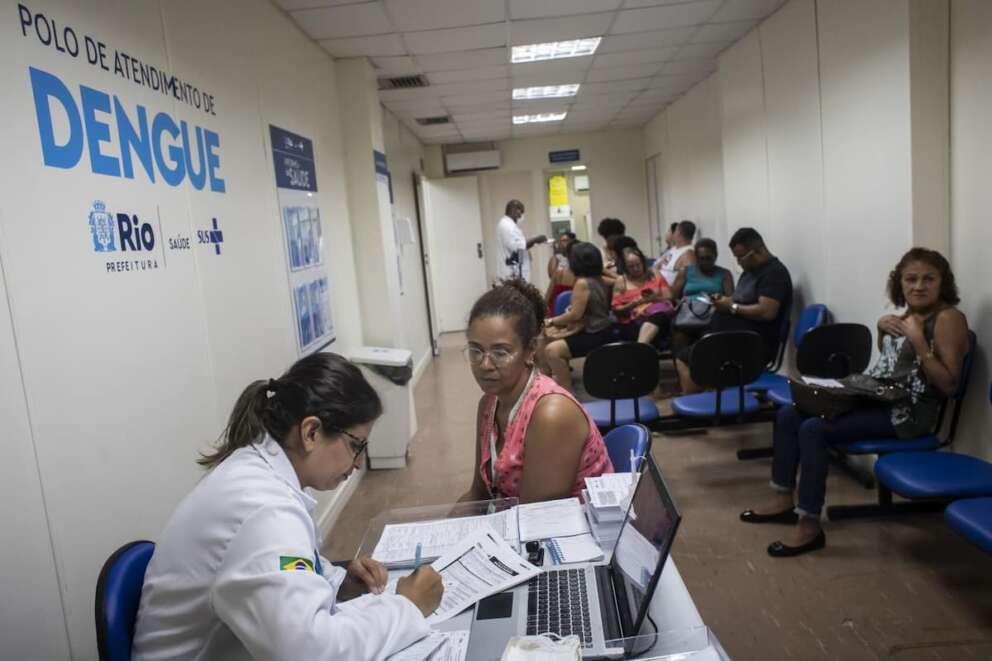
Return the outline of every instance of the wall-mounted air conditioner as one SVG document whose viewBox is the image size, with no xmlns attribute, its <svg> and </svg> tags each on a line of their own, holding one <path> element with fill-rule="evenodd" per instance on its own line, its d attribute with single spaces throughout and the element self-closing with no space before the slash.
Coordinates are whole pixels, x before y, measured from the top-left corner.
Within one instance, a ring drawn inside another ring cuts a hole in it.
<svg viewBox="0 0 992 661">
<path fill-rule="evenodd" d="M 483 151 L 452 153 L 446 153 L 445 158 L 446 169 L 449 173 L 497 169 L 501 166 L 501 156 L 498 150 Z"/>
</svg>

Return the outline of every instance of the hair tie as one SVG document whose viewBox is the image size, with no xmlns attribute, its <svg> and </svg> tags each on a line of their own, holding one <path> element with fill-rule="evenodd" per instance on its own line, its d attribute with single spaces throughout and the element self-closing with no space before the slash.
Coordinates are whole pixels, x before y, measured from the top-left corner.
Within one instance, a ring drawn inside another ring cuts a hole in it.
<svg viewBox="0 0 992 661">
<path fill-rule="evenodd" d="M 269 379 L 268 383 L 266 387 L 266 391 L 274 393 L 278 390 L 280 385 L 281 385 L 277 379 Z"/>
</svg>

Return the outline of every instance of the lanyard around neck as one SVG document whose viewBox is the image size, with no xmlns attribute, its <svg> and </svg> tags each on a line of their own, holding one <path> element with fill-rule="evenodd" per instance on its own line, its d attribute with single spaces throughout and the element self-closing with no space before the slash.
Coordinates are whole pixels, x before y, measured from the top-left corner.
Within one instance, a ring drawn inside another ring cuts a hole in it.
<svg viewBox="0 0 992 661">
<path fill-rule="evenodd" d="M 496 416 L 498 405 L 497 399 L 497 407 L 494 408 L 493 417 L 493 424 L 489 435 L 490 455 L 490 491 L 494 492 L 496 484 L 496 471 L 495 467 L 496 455 L 496 445 L 497 425 Z M 536 371 L 532 369 L 527 382 L 510 411 L 504 431 L 504 435 L 511 425 L 521 406 L 525 399 L 525 397 L 531 386 L 535 377 Z"/>
</svg>

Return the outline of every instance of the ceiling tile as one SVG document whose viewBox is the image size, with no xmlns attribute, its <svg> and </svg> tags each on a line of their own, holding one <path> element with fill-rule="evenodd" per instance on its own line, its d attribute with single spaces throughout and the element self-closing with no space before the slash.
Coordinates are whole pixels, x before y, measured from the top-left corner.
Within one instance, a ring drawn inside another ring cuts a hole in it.
<svg viewBox="0 0 992 661">
<path fill-rule="evenodd" d="M 610 107 L 623 106 L 640 93 L 633 91 L 616 91 L 618 92 L 580 95 L 576 98 L 573 108 L 580 108 L 593 106 L 600 107 Z"/>
<path fill-rule="evenodd" d="M 649 63 L 631 66 L 605 69 L 594 69 L 589 72 L 587 76 L 586 81 L 590 83 L 599 82 L 608 82 L 632 79 L 651 77 L 660 72 L 662 67 L 667 66 L 660 62 Z"/>
<path fill-rule="evenodd" d="M 446 137 L 442 138 L 432 137 L 422 137 L 422 142 L 426 144 L 459 144 L 463 142 L 463 138 L 456 136 L 451 137 Z"/>
<path fill-rule="evenodd" d="M 556 60 L 525 63 L 511 65 L 511 75 L 514 87 L 525 87 L 543 85 L 557 85 L 577 83 L 581 83 L 592 61 L 592 57 L 581 57 Z"/>
<path fill-rule="evenodd" d="M 504 91 L 505 96 L 509 98 L 510 94 L 509 79 L 493 79 L 474 81 L 467 81 L 433 86 L 433 94 L 444 97 L 458 96 L 475 93 L 483 93 L 500 91 Z"/>
<path fill-rule="evenodd" d="M 653 79 L 647 78 L 604 82 L 587 83 L 583 85 L 584 91 L 594 94 L 599 93 L 622 92 L 637 91 L 647 88 Z"/>
<path fill-rule="evenodd" d="M 438 85 L 455 82 L 460 82 L 509 77 L 510 65 L 495 66 L 461 70 L 435 72 L 427 74 L 429 80 L 433 85 Z"/>
<path fill-rule="evenodd" d="M 372 62 L 375 68 L 381 72 L 392 74 L 397 73 L 405 74 L 406 73 L 417 73 L 421 70 L 411 57 L 407 56 L 399 56 L 397 57 L 373 57 Z"/>
<path fill-rule="evenodd" d="M 356 0 L 275 0 L 275 3 L 286 11 L 291 11 L 310 8 L 347 4 L 354 4 Z"/>
<path fill-rule="evenodd" d="M 681 4 L 691 0 L 627 0 L 624 4 L 624 9 L 631 9 L 663 5 L 676 4 Z"/>
<path fill-rule="evenodd" d="M 674 59 L 678 60 L 689 59 L 708 59 L 715 58 L 718 54 L 731 45 L 731 42 L 712 42 L 710 43 L 687 44 L 680 49 Z"/>
<path fill-rule="evenodd" d="M 428 72 L 477 68 L 507 64 L 510 59 L 506 48 L 492 48 L 490 49 L 470 50 L 447 53 L 417 55 L 415 59 L 421 66 L 423 70 Z"/>
<path fill-rule="evenodd" d="M 395 31 L 379 3 L 375 2 L 293 11 L 291 15 L 301 28 L 311 37 L 316 40 L 340 38 L 390 33 Z"/>
<path fill-rule="evenodd" d="M 408 53 L 398 33 L 384 35 L 326 40 L 320 41 L 320 45 L 335 58 L 373 56 L 400 56 Z"/>
<path fill-rule="evenodd" d="M 500 111 L 510 111 L 511 103 L 508 97 L 495 100 L 491 99 L 480 101 L 474 95 L 467 101 L 461 101 L 454 97 L 442 100 L 443 106 L 453 113 L 462 113 L 466 114 L 491 112 Z"/>
<path fill-rule="evenodd" d="M 752 20 L 732 23 L 711 24 L 703 25 L 692 39 L 691 43 L 728 42 L 732 42 L 737 40 L 757 25 L 757 21 Z"/>
<path fill-rule="evenodd" d="M 736 0 L 732 2 L 727 2 L 712 18 L 712 22 L 725 22 L 752 19 L 761 20 L 768 16 L 781 6 L 785 0 Z"/>
<path fill-rule="evenodd" d="M 595 69 L 634 65 L 646 63 L 661 62 L 671 59 L 680 51 L 680 47 L 668 47 L 666 48 L 646 49 L 633 51 L 599 54 L 595 55 L 591 68 Z"/>
<path fill-rule="evenodd" d="M 522 115 L 566 112 L 571 104 L 566 102 L 544 101 L 526 101 L 524 102 L 514 102 L 512 110 L 512 115 Z"/>
<path fill-rule="evenodd" d="M 509 110 L 498 110 L 500 111 L 465 113 L 457 113 L 453 114 L 453 118 L 456 122 L 460 123 L 464 122 L 468 123 L 472 123 L 492 121 L 509 120 L 511 113 Z"/>
<path fill-rule="evenodd" d="M 411 54 L 423 54 L 470 50 L 505 46 L 507 42 L 507 30 L 505 22 L 492 24 L 404 33 L 404 39 Z"/>
<path fill-rule="evenodd" d="M 642 32 L 620 35 L 610 35 L 605 38 L 598 49 L 596 54 L 619 52 L 634 50 L 660 48 L 674 46 L 679 46 L 689 41 L 698 28 L 693 26 L 679 28 Z"/>
<path fill-rule="evenodd" d="M 703 24 L 708 20 L 721 4 L 723 0 L 700 0 L 702 1 L 673 5 L 668 5 L 620 11 L 610 33 L 619 34 L 649 30 L 657 30 Z"/>
<path fill-rule="evenodd" d="M 438 29 L 500 22 L 506 19 L 504 2 L 499 0 L 385 0 L 385 5 L 397 29 L 403 32 Z"/>
<path fill-rule="evenodd" d="M 510 44 L 519 45 L 578 39 L 579 38 L 601 36 L 605 34 L 613 20 L 615 14 L 607 13 L 521 21 L 512 21 L 509 28 L 510 34 Z"/>
<path fill-rule="evenodd" d="M 450 124 L 441 124 L 437 125 L 418 125 L 417 133 L 423 135 L 437 136 L 454 135 L 458 133 L 458 131 L 456 127 Z"/>
<path fill-rule="evenodd" d="M 669 74 L 661 73 L 653 79 L 647 87 L 651 88 L 678 89 L 684 89 L 699 79 L 699 74 Z"/>
<path fill-rule="evenodd" d="M 513 138 L 522 138 L 535 137 L 547 135 L 553 135 L 560 132 L 561 128 L 561 122 L 551 122 L 532 125 L 521 125 L 513 128 Z"/>
<path fill-rule="evenodd" d="M 613 11 L 619 8 L 622 0 L 509 0 L 510 18 L 515 20 L 588 13 Z"/>
<path fill-rule="evenodd" d="M 509 106 L 509 95 L 505 92 L 494 92 L 490 93 L 477 93 L 445 97 L 441 100 L 445 106 L 449 108 L 464 106 L 478 106 L 493 103 L 493 104 L 504 103 Z"/>
<path fill-rule="evenodd" d="M 664 65 L 660 73 L 665 74 L 695 74 L 701 72 L 709 72 L 715 70 L 718 62 L 714 59 L 694 59 L 692 60 L 678 60 L 669 62 Z"/>
</svg>

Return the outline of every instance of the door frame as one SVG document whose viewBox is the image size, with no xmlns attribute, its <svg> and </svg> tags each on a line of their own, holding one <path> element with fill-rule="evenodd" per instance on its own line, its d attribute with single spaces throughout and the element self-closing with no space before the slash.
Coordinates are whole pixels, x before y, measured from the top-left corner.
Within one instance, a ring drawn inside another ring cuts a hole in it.
<svg viewBox="0 0 992 661">
<path fill-rule="evenodd" d="M 439 345 L 439 337 L 437 331 L 436 314 L 434 306 L 430 264 L 430 249 L 424 230 L 423 193 L 422 188 L 423 178 L 418 172 L 412 172 L 412 179 L 415 207 L 417 230 L 421 253 L 421 262 L 428 329 L 431 346 L 432 355 L 438 356 L 440 352 Z"/>
</svg>

